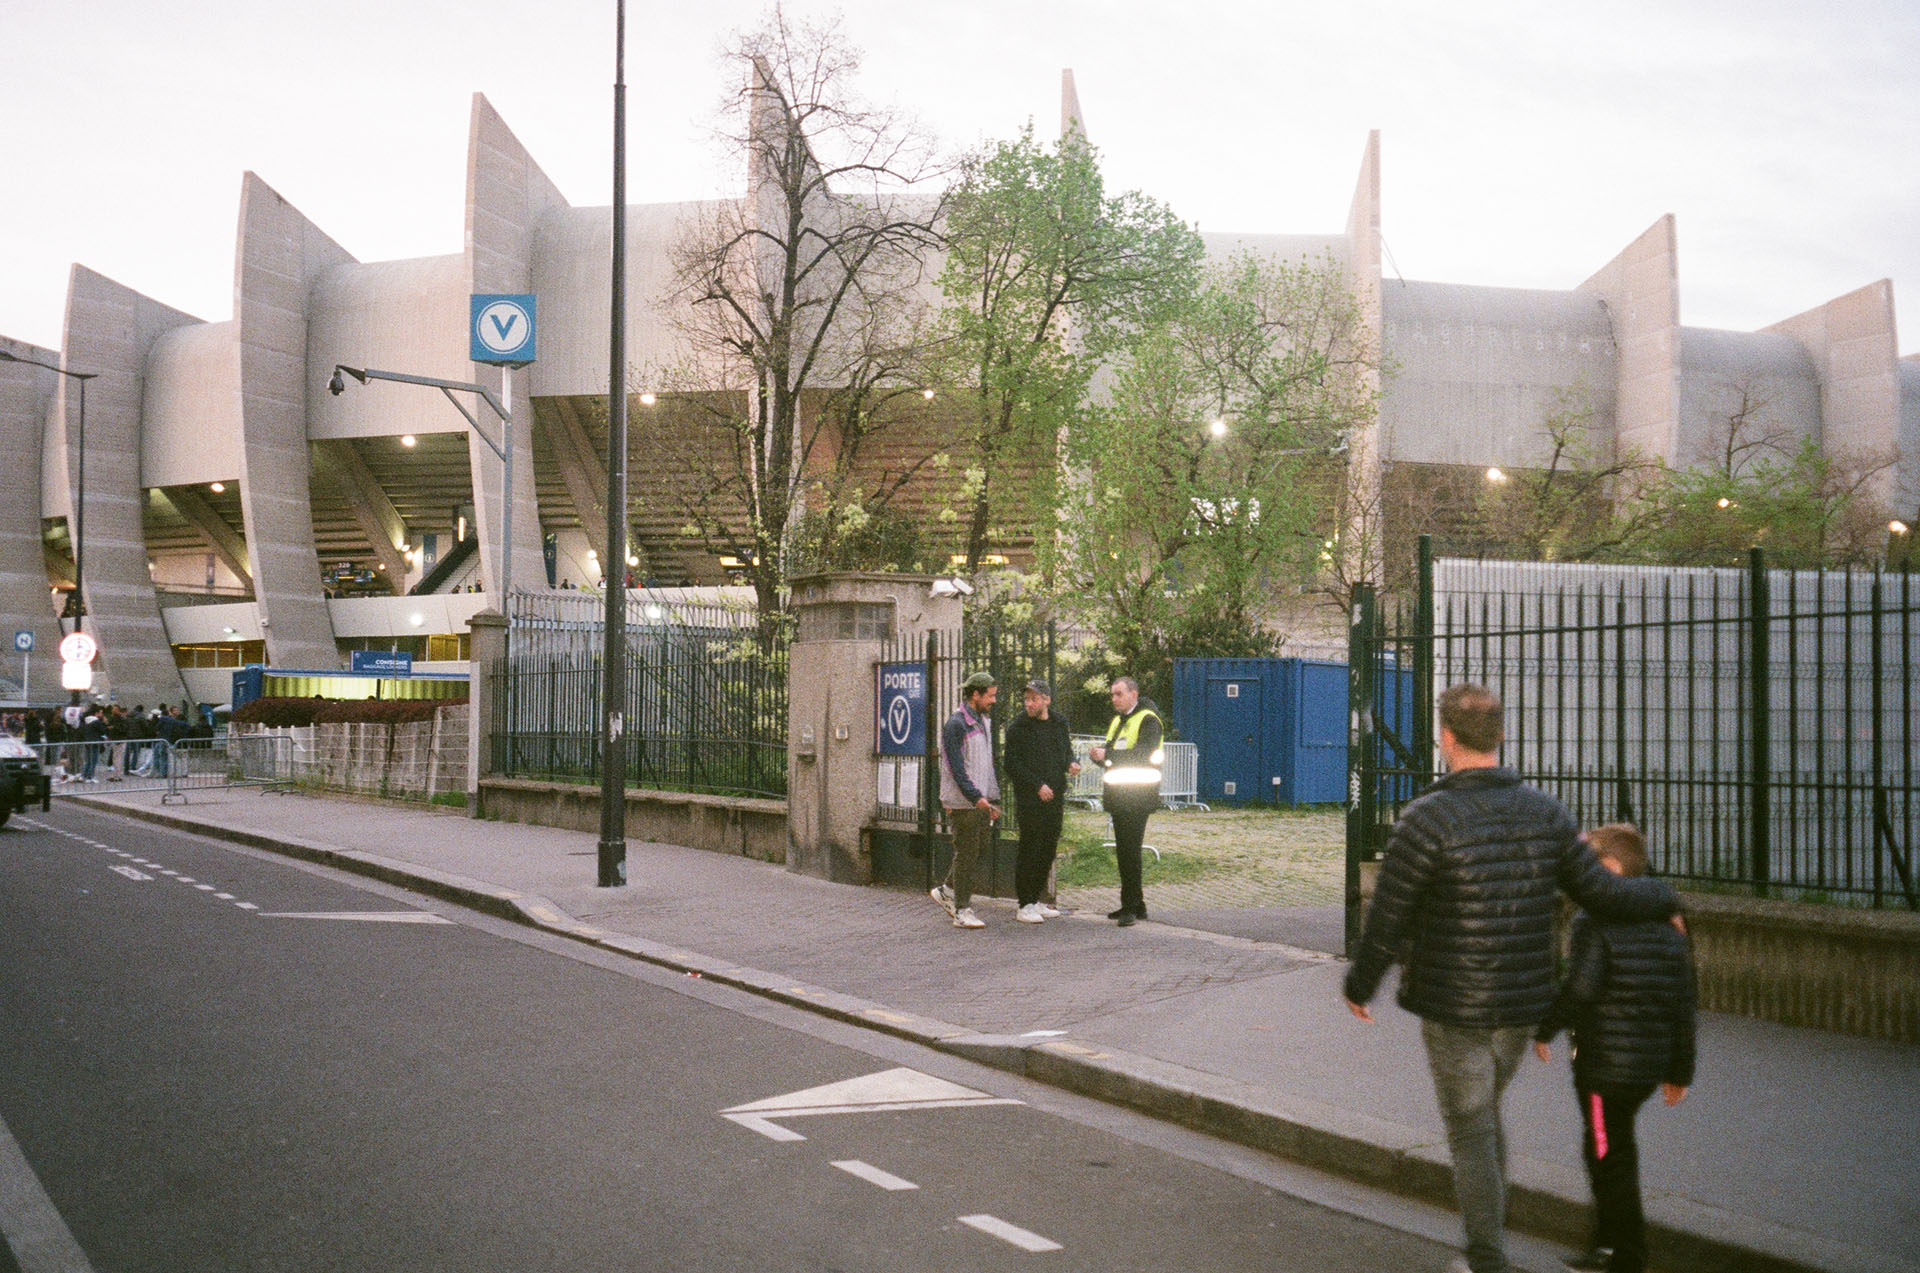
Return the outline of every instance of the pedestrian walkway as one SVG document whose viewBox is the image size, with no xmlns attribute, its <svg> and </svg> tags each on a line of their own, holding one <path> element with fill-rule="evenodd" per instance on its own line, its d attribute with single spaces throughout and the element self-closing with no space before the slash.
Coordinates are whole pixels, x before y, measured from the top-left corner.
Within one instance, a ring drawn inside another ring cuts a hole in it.
<svg viewBox="0 0 1920 1273">
<path fill-rule="evenodd" d="M 826 883 L 760 862 L 674 846 L 630 842 L 626 888 L 595 888 L 594 834 L 467 819 L 456 812 L 349 799 L 234 791 L 197 794 L 189 807 L 162 808 L 157 794 L 84 796 L 82 803 L 377 873 L 582 937 L 1009 1067 L 1418 1197 L 1449 1201 L 1446 1149 L 1414 1020 L 1391 1003 L 1390 986 L 1376 1002 L 1377 1026 L 1354 1021 L 1340 999 L 1341 960 L 1303 948 L 1151 923 L 1124 929 L 1083 914 L 1035 925 L 1013 923 L 1011 903 L 977 899 L 987 930 L 958 931 L 924 894 Z M 1920 1155 L 1913 1129 L 1920 1098 L 1920 1048 L 1704 1014 L 1697 1085 L 1676 1110 L 1653 1103 L 1640 1116 L 1644 1182 L 1665 1268 L 1920 1272 Z M 1570 1242 L 1580 1237 L 1586 1195 L 1563 1040 L 1553 1065 L 1528 1060 L 1507 1099 L 1516 1222 Z"/>
</svg>

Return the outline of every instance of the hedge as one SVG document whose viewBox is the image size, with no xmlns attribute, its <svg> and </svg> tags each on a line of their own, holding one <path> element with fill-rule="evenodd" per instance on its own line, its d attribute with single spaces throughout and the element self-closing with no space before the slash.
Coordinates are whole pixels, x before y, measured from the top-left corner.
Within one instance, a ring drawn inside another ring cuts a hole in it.
<svg viewBox="0 0 1920 1273">
<path fill-rule="evenodd" d="M 320 723 L 357 723 L 398 724 L 430 720 L 439 708 L 467 704 L 467 697 L 426 700 L 329 700 L 317 698 L 285 698 L 265 697 L 250 702 L 235 710 L 231 718 L 233 722 L 271 727 L 303 727 Z"/>
</svg>

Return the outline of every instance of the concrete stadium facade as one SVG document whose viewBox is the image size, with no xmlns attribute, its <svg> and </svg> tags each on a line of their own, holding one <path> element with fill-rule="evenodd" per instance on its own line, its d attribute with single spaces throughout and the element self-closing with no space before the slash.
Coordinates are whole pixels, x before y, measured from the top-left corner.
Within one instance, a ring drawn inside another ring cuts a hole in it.
<svg viewBox="0 0 1920 1273">
<path fill-rule="evenodd" d="M 30 362 L 0 361 L 0 437 L 13 462 L 0 473 L 0 623 L 36 634 L 30 685 L 11 687 L 32 702 L 58 700 L 56 597 L 74 578 L 71 535 L 82 427 L 75 383 L 30 361 L 87 372 L 84 602 L 110 692 L 120 701 L 224 701 L 233 665 L 336 669 L 353 648 L 408 648 L 425 667 L 462 667 L 467 618 L 496 601 L 501 563 L 510 552 L 515 586 L 598 582 L 593 529 L 604 524 L 611 208 L 571 206 L 482 95 L 471 107 L 462 251 L 406 261 L 359 262 L 252 172 L 242 178 L 232 317 L 214 322 L 180 312 L 75 264 L 59 351 L 0 338 L 0 348 Z M 1382 279 L 1380 145 L 1369 135 L 1345 228 L 1325 235 L 1205 234 L 1210 255 L 1252 250 L 1283 258 L 1330 257 L 1343 269 L 1384 352 L 1377 435 L 1354 441 L 1363 481 L 1390 464 L 1522 468 L 1540 462 L 1546 418 L 1579 392 L 1603 436 L 1679 465 L 1692 462 L 1735 395 L 1745 394 L 1769 433 L 1841 452 L 1897 457 L 1875 480 L 1885 506 L 1920 521 L 1920 356 L 1899 359 L 1891 284 L 1884 279 L 1754 333 L 1680 326 L 1677 231 L 1668 215 L 1571 290 L 1529 290 Z M 541 359 L 515 378 L 515 490 L 504 492 L 501 464 L 438 393 L 380 382 L 334 397 L 325 388 L 336 362 L 502 387 L 499 370 L 467 361 L 468 294 L 532 291 L 539 301 Z M 711 202 L 630 207 L 627 324 L 633 367 L 670 366 L 682 341 L 667 302 L 675 236 Z M 725 582 L 723 563 L 688 546 L 668 517 L 633 512 L 634 539 L 680 584 Z M 633 483 L 643 506 L 648 449 L 674 443 L 648 431 L 637 405 Z M 1062 127 L 1084 127 L 1070 72 L 1063 79 Z M 514 543 L 500 538 L 510 497 Z"/>
</svg>

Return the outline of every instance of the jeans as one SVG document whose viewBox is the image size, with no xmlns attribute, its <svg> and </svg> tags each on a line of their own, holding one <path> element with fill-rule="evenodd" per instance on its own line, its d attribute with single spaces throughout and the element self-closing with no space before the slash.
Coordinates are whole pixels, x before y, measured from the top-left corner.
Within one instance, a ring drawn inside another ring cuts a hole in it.
<svg viewBox="0 0 1920 1273">
<path fill-rule="evenodd" d="M 1445 1123 L 1453 1166 L 1457 1202 L 1462 1215 L 1467 1261 L 1474 1273 L 1510 1273 L 1504 1242 L 1506 1195 L 1506 1147 L 1499 1103 L 1521 1060 L 1532 1034 L 1528 1027 L 1472 1028 L 1422 1020 L 1422 1032 L 1440 1111 Z"/>
<path fill-rule="evenodd" d="M 1018 852 L 1016 872 L 1016 895 L 1020 906 L 1041 902 L 1045 893 L 1049 874 L 1054 863 L 1062 825 L 1062 800 L 1056 792 L 1055 798 L 1046 802 L 1021 799 L 1017 806 L 1018 828 Z"/>
<path fill-rule="evenodd" d="M 1583 1157 L 1596 1205 L 1593 1245 L 1613 1251 L 1610 1268 L 1615 1273 L 1642 1273 L 1649 1257 L 1639 1184 L 1635 1122 L 1638 1110 L 1654 1093 L 1655 1084 L 1575 1086 L 1581 1106 L 1583 1130 Z"/>
<path fill-rule="evenodd" d="M 990 814 L 976 807 L 947 810 L 952 827 L 953 855 L 945 882 L 952 891 L 955 909 L 964 909 L 970 905 L 979 862 L 990 846 L 992 821 Z"/>
</svg>

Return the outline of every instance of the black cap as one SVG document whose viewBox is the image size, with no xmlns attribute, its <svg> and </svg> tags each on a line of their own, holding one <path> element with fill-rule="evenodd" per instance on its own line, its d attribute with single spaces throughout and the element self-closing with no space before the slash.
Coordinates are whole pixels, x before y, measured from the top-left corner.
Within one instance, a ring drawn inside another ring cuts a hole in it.
<svg viewBox="0 0 1920 1273">
<path fill-rule="evenodd" d="M 1029 681 L 1024 687 L 1025 691 L 1037 693 L 1048 698 L 1053 697 L 1048 682 L 1042 679 L 1036 678 Z"/>
</svg>

